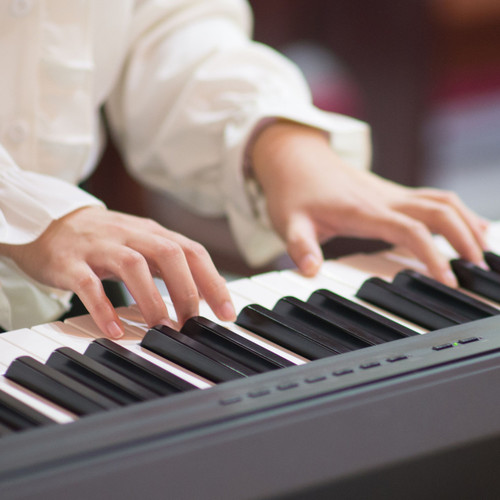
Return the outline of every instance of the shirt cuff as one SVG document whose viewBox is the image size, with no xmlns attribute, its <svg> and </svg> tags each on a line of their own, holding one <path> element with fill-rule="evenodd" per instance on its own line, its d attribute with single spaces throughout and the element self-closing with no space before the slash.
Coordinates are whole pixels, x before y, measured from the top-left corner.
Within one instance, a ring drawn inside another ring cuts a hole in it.
<svg viewBox="0 0 500 500">
<path fill-rule="evenodd" d="M 104 206 L 101 201 L 72 184 L 56 178 L 34 172 L 22 170 L 15 165 L 6 154 L 2 154 L 0 147 L 0 242 L 8 244 L 25 244 L 33 241 L 41 235 L 52 221 L 85 206 Z"/>
</svg>

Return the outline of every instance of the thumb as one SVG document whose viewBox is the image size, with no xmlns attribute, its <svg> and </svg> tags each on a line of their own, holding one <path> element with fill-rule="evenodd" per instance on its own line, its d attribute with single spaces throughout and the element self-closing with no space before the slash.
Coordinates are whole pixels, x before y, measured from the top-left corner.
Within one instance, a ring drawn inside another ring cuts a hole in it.
<svg viewBox="0 0 500 500">
<path fill-rule="evenodd" d="M 293 214 L 290 218 L 286 234 L 287 251 L 301 273 L 307 276 L 313 276 L 318 272 L 323 262 L 323 257 L 317 236 L 313 221 L 307 215 L 301 214 Z"/>
</svg>

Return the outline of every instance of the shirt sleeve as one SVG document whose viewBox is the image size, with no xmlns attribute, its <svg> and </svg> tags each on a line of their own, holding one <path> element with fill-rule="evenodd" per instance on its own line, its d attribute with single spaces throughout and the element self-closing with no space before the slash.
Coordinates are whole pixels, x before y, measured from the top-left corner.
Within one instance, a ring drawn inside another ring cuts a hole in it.
<svg viewBox="0 0 500 500">
<path fill-rule="evenodd" d="M 50 176 L 22 170 L 17 166 L 4 148 L 0 144 L 0 243 L 16 245 L 29 243 L 39 237 L 51 222 L 83 206 L 102 205 L 100 201 L 77 187 Z M 8 258 L 0 257 L 0 325 L 5 329 L 10 330 L 45 322 L 58 318 L 67 309 L 71 293 L 45 286 L 28 277 Z"/>
<path fill-rule="evenodd" d="M 355 167 L 364 168 L 369 164 L 370 150 L 369 130 L 365 123 L 336 114 L 323 112 L 312 105 L 310 92 L 303 76 L 296 66 L 270 48 L 250 40 L 252 13 L 244 0 L 191 0 L 168 3 L 143 1 L 138 5 L 131 34 L 129 52 L 124 71 L 108 103 L 108 115 L 131 172 L 151 187 L 166 190 L 197 212 L 207 215 L 227 215 L 240 249 L 250 264 L 261 265 L 285 250 L 283 244 L 273 232 L 262 208 L 264 202 L 250 181 L 245 178 L 243 166 L 246 145 L 253 132 L 262 122 L 271 118 L 284 118 L 319 128 L 329 133 L 332 145 L 340 155 Z"/>
</svg>

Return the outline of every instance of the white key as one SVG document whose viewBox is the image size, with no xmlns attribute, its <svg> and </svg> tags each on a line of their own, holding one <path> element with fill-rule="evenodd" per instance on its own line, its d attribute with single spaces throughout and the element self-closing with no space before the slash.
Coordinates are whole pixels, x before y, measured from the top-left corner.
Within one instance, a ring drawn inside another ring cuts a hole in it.
<svg viewBox="0 0 500 500">
<path fill-rule="evenodd" d="M 90 315 L 83 315 L 69 318 L 65 320 L 65 324 L 67 327 L 74 328 L 81 331 L 94 338 L 100 338 L 105 337 L 104 333 L 99 329 Z"/>
<path fill-rule="evenodd" d="M 300 284 L 310 292 L 310 294 L 319 289 L 334 290 L 340 295 L 342 290 L 345 290 L 347 294 L 352 292 L 352 287 L 322 272 L 320 268 L 320 272 L 316 275 L 312 277 L 306 277 L 296 271 L 284 271 L 281 273 L 286 275 L 288 279 L 292 280 Z"/>
<path fill-rule="evenodd" d="M 3 366 L 8 367 L 13 360 L 20 356 L 25 356 L 30 354 L 23 348 L 13 344 L 2 338 L 4 334 L 0 335 L 0 362 Z M 10 332 L 13 333 L 23 331 L 21 330 L 17 330 Z"/>
<path fill-rule="evenodd" d="M 333 279 L 329 276 L 320 272 L 316 276 L 310 277 L 305 277 L 295 270 L 286 270 L 271 275 L 256 276 L 254 280 L 276 291 L 281 297 L 288 296 L 293 296 L 305 302 L 313 292 L 319 289 L 337 290 L 337 294 L 340 287 L 350 292 L 352 289 L 346 285 Z"/>
<path fill-rule="evenodd" d="M 148 327 L 138 309 L 136 305 L 128 307 L 121 307 L 116 309 L 118 315 L 122 322 L 125 334 L 119 341 L 120 343 L 130 341 L 138 343 L 147 331 Z M 97 326 L 90 315 L 85 315 L 67 319 L 64 324 L 88 335 L 93 339 L 98 338 L 105 338 L 105 336 Z"/>
<path fill-rule="evenodd" d="M 17 347 L 26 351 L 28 355 L 42 362 L 45 362 L 54 350 L 62 346 L 63 345 L 41 334 L 34 330 L 23 329 L 4 333 L 0 336 L 6 341 Z"/>
<path fill-rule="evenodd" d="M 387 261 L 387 279 L 392 280 L 396 275 L 396 274 L 405 269 L 412 269 L 424 275 L 430 276 L 429 272 L 426 266 L 415 258 L 410 252 L 399 253 L 395 252 L 386 252 L 382 257 L 382 261 Z"/>
<path fill-rule="evenodd" d="M 199 315 L 213 321 L 220 322 L 220 321 L 216 316 L 208 305 L 205 301 L 201 301 L 199 307 Z M 234 301 L 233 299 L 233 303 L 234 305 Z M 236 309 L 236 304 L 235 307 Z"/>
<path fill-rule="evenodd" d="M 258 304 L 269 309 L 272 309 L 281 296 L 280 294 L 267 287 L 260 286 L 256 286 L 260 281 L 253 278 L 250 279 L 238 280 L 228 283 L 228 287 L 231 293 L 236 294 L 249 300 L 248 301 L 247 305 L 254 303 Z M 271 279 L 277 272 L 272 272 L 257 276 L 262 279 L 268 278 Z"/>
<path fill-rule="evenodd" d="M 236 314 L 239 314 L 243 308 L 251 303 L 249 299 L 244 296 L 240 294 L 236 290 L 230 292 Z"/>
<path fill-rule="evenodd" d="M 273 292 L 277 298 L 271 308 L 271 310 L 279 299 L 285 296 L 292 296 L 302 300 L 307 300 L 309 295 L 308 292 L 309 288 L 305 288 L 303 285 L 288 278 L 286 274 L 279 272 L 274 273 L 268 273 L 256 276 L 252 278 L 252 281 Z"/>
<path fill-rule="evenodd" d="M 401 256 L 402 261 L 399 261 L 395 256 L 400 254 L 391 254 L 395 257 L 391 258 L 389 252 L 383 252 L 376 254 L 357 254 L 337 260 L 339 264 L 346 265 L 351 267 L 359 272 L 365 273 L 366 278 L 371 277 L 379 277 L 383 279 L 390 280 L 400 271 L 406 267 L 408 267 L 409 261 L 408 259 L 404 260 L 405 256 Z"/>
<path fill-rule="evenodd" d="M 38 325 L 32 328 L 32 330 L 36 331 L 42 335 L 64 346 L 69 347 L 82 354 L 86 349 L 89 343 L 93 341 L 95 337 L 70 325 L 60 322 L 47 323 L 49 324 Z"/>
<path fill-rule="evenodd" d="M 368 271 L 355 268 L 350 266 L 351 265 L 341 263 L 338 261 L 330 260 L 324 262 L 320 272 L 325 275 L 355 290 L 358 290 L 365 280 L 372 276 Z"/>
<path fill-rule="evenodd" d="M 322 270 L 315 277 L 305 277 L 295 270 L 285 270 L 272 274 L 254 277 L 254 282 L 273 290 L 280 298 L 286 296 L 293 296 L 301 300 L 306 301 L 313 292 L 319 289 L 325 289 L 333 291 L 338 294 L 344 296 L 351 296 L 355 289 L 341 281 L 335 280 L 331 275 L 323 274 Z"/>
<path fill-rule="evenodd" d="M 120 340 L 126 340 L 133 339 L 138 340 L 143 337 L 148 328 L 137 306 L 136 304 L 126 307 L 120 307 L 116 308 L 117 315 L 124 323 L 124 330 L 125 336 Z M 65 325 L 85 333 L 93 338 L 105 338 L 104 333 L 99 329 L 90 315 L 80 316 L 69 318 L 65 321 Z M 167 303 L 168 310 L 175 322 L 175 313 L 172 305 Z"/>
<path fill-rule="evenodd" d="M 492 251 L 496 253 L 500 253 L 500 221 L 490 223 L 488 230 L 486 239 L 488 244 Z"/>
</svg>

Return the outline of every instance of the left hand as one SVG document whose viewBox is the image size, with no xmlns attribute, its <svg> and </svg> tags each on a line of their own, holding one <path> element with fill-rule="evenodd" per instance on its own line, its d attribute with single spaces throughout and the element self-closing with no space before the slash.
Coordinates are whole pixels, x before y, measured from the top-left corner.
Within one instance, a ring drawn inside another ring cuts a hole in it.
<svg viewBox="0 0 500 500">
<path fill-rule="evenodd" d="M 77 294 L 102 332 L 110 338 L 120 338 L 124 333 L 122 324 L 102 286 L 101 279 L 116 279 L 122 281 L 127 287 L 138 306 L 148 326 L 164 324 L 173 326 L 164 302 L 152 277 L 161 277 L 166 285 L 175 308 L 179 327 L 189 318 L 198 314 L 199 308 L 200 292 L 219 319 L 233 322 L 235 314 L 230 295 L 224 279 L 217 271 L 207 251 L 201 245 L 150 220 L 97 207 L 82 207 L 52 222 L 36 240 L 22 245 L 0 244 L 0 254 L 11 258 L 27 275 L 43 284 L 65 290 L 70 290 Z"/>
<path fill-rule="evenodd" d="M 431 275 L 442 282 L 452 286 L 457 284 L 448 261 L 437 249 L 431 233 L 442 234 L 462 257 L 477 264 L 483 265 L 484 234 L 488 223 L 474 213 L 453 193 L 431 188 L 408 188 L 383 179 L 373 173 L 358 170 L 348 165 L 332 150 L 323 132 L 290 122 L 281 121 L 270 125 L 259 134 L 252 151 L 254 173 L 265 194 L 270 218 L 276 230 L 286 243 L 289 255 L 304 275 L 314 275 L 322 264 L 323 258 L 320 243 L 334 236 L 349 236 L 381 239 L 390 243 L 407 247 L 426 265 Z"/>
</svg>

